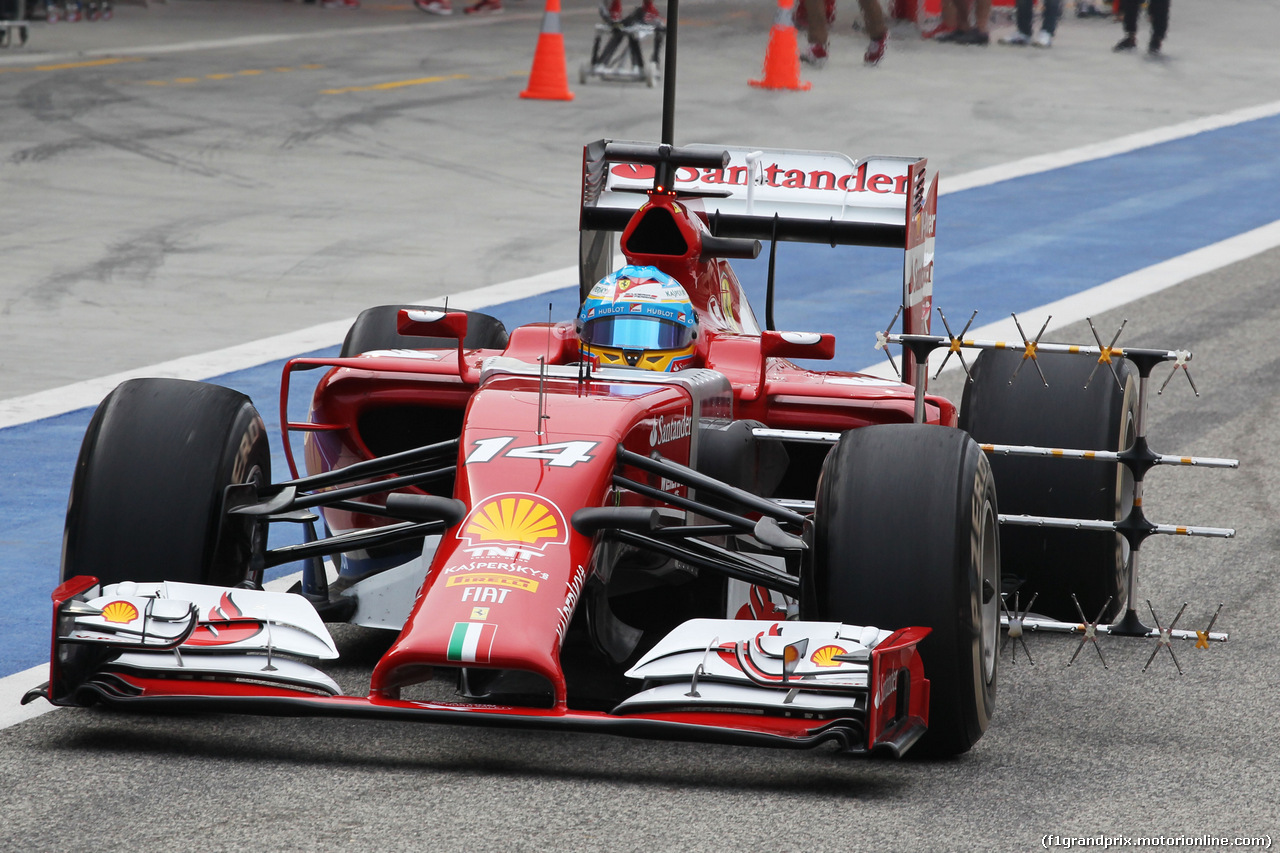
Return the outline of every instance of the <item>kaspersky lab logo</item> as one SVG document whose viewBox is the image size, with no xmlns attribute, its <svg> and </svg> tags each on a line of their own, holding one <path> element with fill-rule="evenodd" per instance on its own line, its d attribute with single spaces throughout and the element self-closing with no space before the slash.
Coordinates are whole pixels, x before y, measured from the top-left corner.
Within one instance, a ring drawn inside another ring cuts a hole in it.
<svg viewBox="0 0 1280 853">
<path fill-rule="evenodd" d="M 692 421 L 690 415 L 683 414 L 669 419 L 659 416 L 654 422 L 650 435 L 650 445 L 655 447 L 677 439 L 689 437 L 691 433 Z"/>
<path fill-rule="evenodd" d="M 552 502 L 528 493 L 506 493 L 488 499 L 471 511 L 460 527 L 459 537 L 473 547 L 492 545 L 514 546 L 543 550 L 549 545 L 564 544 L 568 541 L 568 529 L 561 510 Z"/>
</svg>

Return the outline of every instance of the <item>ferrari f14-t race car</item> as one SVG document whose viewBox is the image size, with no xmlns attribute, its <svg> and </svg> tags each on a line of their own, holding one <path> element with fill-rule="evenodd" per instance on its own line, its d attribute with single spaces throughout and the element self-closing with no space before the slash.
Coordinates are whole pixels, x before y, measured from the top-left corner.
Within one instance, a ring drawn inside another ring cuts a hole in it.
<svg viewBox="0 0 1280 853">
<path fill-rule="evenodd" d="M 797 366 L 791 359 L 831 359 L 833 336 L 772 329 L 772 279 L 763 330 L 728 262 L 789 240 L 904 250 L 904 343 L 929 339 L 937 180 L 921 159 L 599 141 L 583 152 L 581 311 L 575 320 L 506 328 L 487 315 L 414 306 L 372 307 L 356 320 L 337 358 L 296 358 L 285 367 L 281 402 L 289 476 L 273 480 L 264 423 L 247 397 L 219 386 L 174 380 L 131 380 L 110 393 L 92 418 L 76 468 L 66 522 L 61 584 L 55 594 L 50 682 L 36 692 L 57 705 L 373 718 L 581 731 L 794 748 L 830 743 L 852 752 L 964 753 L 986 730 L 995 703 L 1002 587 L 1022 584 L 1046 615 L 1073 621 L 1076 601 L 1113 617 L 1125 602 L 1130 543 L 1114 526 L 1130 506 L 1134 477 L 1115 461 L 1042 471 L 1043 460 L 999 457 L 995 471 L 978 440 L 1124 451 L 1138 435 L 1133 366 L 1084 382 L 1096 359 L 1052 359 L 1055 383 L 1009 382 L 1024 353 L 987 350 L 977 360 L 962 408 L 924 391 L 923 354 L 907 347 L 903 382 Z M 339 653 L 325 622 L 347 622 L 396 633 L 358 695 L 346 693 L 324 669 Z M 1100 520 L 1092 532 L 1026 528 L 1001 542 L 996 492 L 1006 512 Z M 294 420 L 286 405 L 294 373 L 324 367 L 306 418 Z M 294 592 L 264 591 L 264 570 L 297 562 L 302 572 Z M 303 543 L 268 548 L 269 525 L 302 525 Z M 617 234 L 625 265 L 614 271 L 608 248 Z M 295 436 L 305 450 L 305 474 L 293 457 Z M 1001 556 L 1016 574 L 1002 583 Z"/>
</svg>

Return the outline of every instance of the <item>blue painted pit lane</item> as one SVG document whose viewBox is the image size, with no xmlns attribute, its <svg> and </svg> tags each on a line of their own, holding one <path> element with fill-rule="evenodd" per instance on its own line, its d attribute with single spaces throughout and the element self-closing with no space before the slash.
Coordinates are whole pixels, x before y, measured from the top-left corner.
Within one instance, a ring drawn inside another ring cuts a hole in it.
<svg viewBox="0 0 1280 853">
<path fill-rule="evenodd" d="M 1280 219 L 1280 194 L 1267 190 L 1280 185 L 1280 118 L 1271 116 L 1126 153 L 943 196 L 940 200 L 934 284 L 935 304 L 960 324 L 977 308 L 976 326 L 1032 309 Z M 0 471 L 5 472 L 0 507 L 7 522 L 0 546 L 0 677 L 46 662 L 49 649 L 49 593 L 57 583 L 63 516 L 71 474 L 91 410 L 84 409 L 0 430 Z M 901 295 L 901 251 L 790 244 L 778 247 L 776 323 L 782 329 L 834 332 L 838 335 L 837 359 L 821 366 L 852 371 L 877 361 L 873 334 L 887 324 Z M 252 396 L 271 429 L 276 477 L 287 471 L 281 451 L 276 409 L 282 361 L 210 379 Z M 509 326 L 545 320 L 550 303 L 555 319 L 569 319 L 576 308 L 576 288 L 571 287 L 485 309 Z M 763 323 L 767 249 L 759 260 L 734 264 Z M 305 386 L 295 394 L 299 411 L 305 410 Z M 337 347 L 307 355 L 336 355 Z"/>
</svg>

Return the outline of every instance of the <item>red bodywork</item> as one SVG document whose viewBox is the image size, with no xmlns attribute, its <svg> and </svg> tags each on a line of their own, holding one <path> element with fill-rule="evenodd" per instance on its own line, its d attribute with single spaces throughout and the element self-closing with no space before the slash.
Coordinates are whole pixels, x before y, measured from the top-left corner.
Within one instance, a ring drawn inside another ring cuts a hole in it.
<svg viewBox="0 0 1280 853">
<path fill-rule="evenodd" d="M 285 422 L 290 429 L 307 431 L 307 468 L 314 474 L 373 457 L 358 428 L 362 413 L 381 406 L 413 406 L 464 411 L 455 495 L 470 507 L 473 515 L 444 536 L 406 626 L 373 672 L 372 695 L 393 700 L 401 686 L 429 679 L 432 666 L 459 666 L 448 649 L 455 626 L 472 623 L 478 608 L 487 608 L 480 623 L 493 626 L 479 657 L 467 666 L 527 670 L 545 677 L 555 689 L 555 709 L 565 713 L 565 680 L 559 659 L 561 641 L 592 565 L 593 540 L 574 531 L 567 521 L 576 508 L 604 505 L 610 495 L 616 445 L 647 455 L 655 422 L 692 415 L 693 404 L 685 390 L 673 385 L 629 385 L 625 396 L 609 383 L 548 379 L 544 387 L 546 416 L 539 436 L 539 379 L 504 375 L 478 386 L 481 366 L 490 356 L 503 355 L 531 363 L 572 364 L 579 360 L 577 338 L 570 323 L 528 325 L 514 330 L 506 350 L 440 350 L 438 359 L 380 356 L 341 360 L 297 359 L 286 365 L 282 403 L 287 400 L 290 372 L 299 367 L 334 364 L 315 390 L 310 423 Z M 755 419 L 772 428 L 839 431 L 875 424 L 911 422 L 915 390 L 907 385 L 872 380 L 859 384 L 859 374 L 815 371 L 764 353 L 763 340 L 734 271 L 723 259 L 699 260 L 706 223 L 686 202 L 666 194 L 653 194 L 622 235 L 622 245 L 654 207 L 669 213 L 689 249 L 683 256 L 626 253 L 627 263 L 656 266 L 682 283 L 701 320 L 696 362 L 726 375 L 732 386 L 734 419 Z M 476 514 L 505 501 L 513 513 L 522 507 L 548 510 L 556 535 L 532 543 L 511 530 L 485 538 L 468 534 Z M 386 523 L 378 518 L 329 509 L 325 517 L 334 532 Z M 955 426 L 956 408 L 943 397 L 926 396 L 927 421 Z M 910 696 L 912 716 L 927 718 L 927 687 L 917 657 L 913 666 L 926 687 Z M 661 445 L 664 458 L 688 463 L 688 436 Z M 531 449 L 553 447 L 539 459 Z M 659 487 L 655 477 L 630 473 Z M 500 453 L 486 452 L 506 438 Z M 627 502 L 647 501 L 627 494 Z"/>
<path fill-rule="evenodd" d="M 184 681 L 117 673 L 109 701 L 149 700 L 152 705 L 403 719 L 585 730 L 670 738 L 802 747 L 834 738 L 848 741 L 837 721 L 806 713 L 750 714 L 708 710 L 613 714 L 570 708 L 561 646 L 597 560 L 598 537 L 580 534 L 570 522 L 580 508 L 659 502 L 614 484 L 615 474 L 682 497 L 687 487 L 617 464 L 617 448 L 691 465 L 692 428 L 707 411 L 687 386 L 636 370 L 626 379 L 537 374 L 536 364 L 571 365 L 580 360 L 572 323 L 530 325 L 513 330 L 505 350 L 443 349 L 331 359 L 297 358 L 285 365 L 281 404 L 289 466 L 299 477 L 289 434 L 304 432 L 307 472 L 317 475 L 387 454 L 361 426 L 365 417 L 380 410 L 413 409 L 426 413 L 425 428 L 442 431 L 421 445 L 453 437 L 461 439 L 451 495 L 466 504 L 468 515 L 442 535 L 408 620 L 373 672 L 368 698 L 329 696 L 248 682 Z M 656 191 L 632 218 L 620 241 L 629 264 L 654 265 L 683 284 L 700 320 L 695 363 L 727 377 L 731 400 L 720 400 L 721 414 L 778 429 L 840 431 L 876 424 L 912 422 L 916 402 L 913 387 L 849 373 L 820 372 L 796 365 L 784 357 L 831 357 L 830 337 L 816 345 L 786 344 L 777 333 L 761 333 L 732 267 L 724 259 L 702 257 L 709 226 L 697 203 Z M 910 745 L 928 719 L 929 686 L 915 647 L 928 628 L 904 628 L 872 651 L 862 742 L 844 745 L 859 750 Z M 547 708 L 416 701 L 401 698 L 402 688 L 430 679 L 433 667 L 516 670 L 534 673 L 550 684 L 553 700 Z M 627 250 L 636 229 L 654 215 L 672 223 L 685 250 L 674 255 Z M 307 421 L 289 421 L 287 403 L 294 370 L 331 367 L 318 383 Z M 334 534 L 386 525 L 380 516 L 326 506 L 325 523 Z M 925 397 L 925 420 L 954 427 L 957 409 L 943 398 Z M 481 374 L 486 361 L 497 356 L 535 366 L 533 371 Z M 55 593 L 55 628 L 69 600 L 89 587 L 69 581 Z M 56 696 L 61 662 L 55 642 L 52 679 Z"/>
</svg>

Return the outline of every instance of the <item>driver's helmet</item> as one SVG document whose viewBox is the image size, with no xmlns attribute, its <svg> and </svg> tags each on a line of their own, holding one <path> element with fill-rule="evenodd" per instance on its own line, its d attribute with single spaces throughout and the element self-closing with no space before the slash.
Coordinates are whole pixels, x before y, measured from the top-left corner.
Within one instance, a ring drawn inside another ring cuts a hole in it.
<svg viewBox="0 0 1280 853">
<path fill-rule="evenodd" d="M 654 267 L 629 265 L 605 277 L 593 287 L 582 306 L 577 323 L 582 358 L 597 367 L 631 367 L 663 372 L 673 372 L 691 366 L 695 349 L 693 342 L 697 333 L 696 320 L 692 305 L 683 287 L 673 278 Z"/>
</svg>

